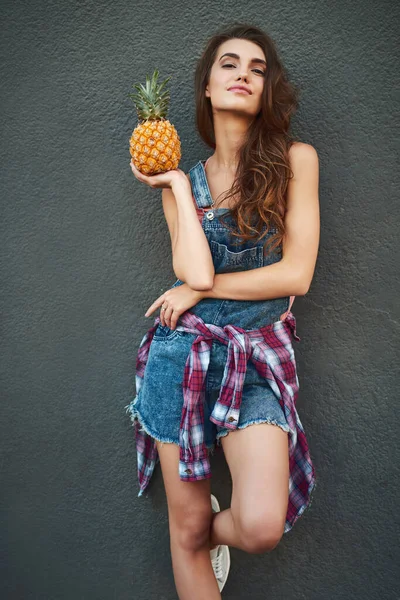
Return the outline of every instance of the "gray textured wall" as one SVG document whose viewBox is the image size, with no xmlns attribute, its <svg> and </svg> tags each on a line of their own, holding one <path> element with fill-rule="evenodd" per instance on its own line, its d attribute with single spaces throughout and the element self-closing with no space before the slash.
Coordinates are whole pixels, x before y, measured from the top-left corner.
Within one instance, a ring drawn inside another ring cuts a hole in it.
<svg viewBox="0 0 400 600">
<path fill-rule="evenodd" d="M 308 294 L 293 304 L 302 341 L 296 347 L 301 390 L 297 407 L 307 434 L 319 482 L 313 504 L 271 554 L 249 555 L 231 548 L 232 568 L 222 596 L 227 599 L 384 600 L 400 598 L 395 566 L 398 562 L 398 406 L 399 324 L 398 227 L 399 223 L 398 102 L 399 51 L 396 33 L 400 10 L 396 1 L 356 2 L 214 2 L 96 2 L 2 1 L 1 6 L 1 341 L 1 476 L 2 560 L 1 597 L 9 599 L 68 600 L 173 600 L 176 596 L 171 569 L 166 501 L 159 465 L 147 497 L 137 498 L 136 459 L 132 428 L 124 409 L 133 393 L 136 349 L 152 320 L 144 317 L 145 310 L 175 279 L 170 264 L 170 242 L 158 192 L 137 183 L 129 167 L 128 137 L 138 122 L 128 92 L 156 66 L 163 78 L 172 75 L 170 117 L 181 135 L 184 171 L 210 154 L 198 138 L 194 128 L 193 70 L 205 41 L 216 26 L 239 18 L 264 27 L 275 39 L 292 79 L 302 87 L 301 108 L 293 123 L 295 133 L 316 147 L 320 158 L 321 245 L 314 281 Z M 222 455 L 213 457 L 213 488 L 224 509 L 230 505 L 230 478 Z"/>
</svg>

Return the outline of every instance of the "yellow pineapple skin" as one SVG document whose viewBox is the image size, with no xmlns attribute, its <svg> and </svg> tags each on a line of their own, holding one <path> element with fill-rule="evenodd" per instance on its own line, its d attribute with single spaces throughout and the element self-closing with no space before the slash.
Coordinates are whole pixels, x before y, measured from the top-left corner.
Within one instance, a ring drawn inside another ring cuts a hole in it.
<svg viewBox="0 0 400 600">
<path fill-rule="evenodd" d="M 151 175 L 168 171 L 178 167 L 181 157 L 181 145 L 179 136 L 173 124 L 167 119 L 161 119 L 159 120 L 146 120 L 140 123 L 134 130 L 130 138 L 130 153 L 135 167 L 142 173 L 146 175 Z"/>
</svg>

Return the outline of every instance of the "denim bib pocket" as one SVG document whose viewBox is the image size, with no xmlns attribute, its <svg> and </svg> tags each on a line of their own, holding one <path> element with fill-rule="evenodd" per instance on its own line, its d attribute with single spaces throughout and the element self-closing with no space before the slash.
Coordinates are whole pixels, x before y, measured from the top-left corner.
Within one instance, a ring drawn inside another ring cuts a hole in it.
<svg viewBox="0 0 400 600">
<path fill-rule="evenodd" d="M 263 249 L 262 245 L 256 246 L 239 251 L 230 251 L 227 245 L 211 240 L 210 243 L 210 248 L 216 273 L 225 273 L 245 270 L 249 270 L 263 266 Z"/>
</svg>

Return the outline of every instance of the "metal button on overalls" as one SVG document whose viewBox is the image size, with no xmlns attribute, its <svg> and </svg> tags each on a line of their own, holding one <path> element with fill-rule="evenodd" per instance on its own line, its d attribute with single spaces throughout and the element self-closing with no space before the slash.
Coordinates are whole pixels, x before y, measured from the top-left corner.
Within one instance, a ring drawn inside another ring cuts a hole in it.
<svg viewBox="0 0 400 600">
<path fill-rule="evenodd" d="M 210 211 L 206 213 L 206 216 L 208 220 L 210 220 L 214 219 L 214 212 L 212 211 Z"/>
</svg>

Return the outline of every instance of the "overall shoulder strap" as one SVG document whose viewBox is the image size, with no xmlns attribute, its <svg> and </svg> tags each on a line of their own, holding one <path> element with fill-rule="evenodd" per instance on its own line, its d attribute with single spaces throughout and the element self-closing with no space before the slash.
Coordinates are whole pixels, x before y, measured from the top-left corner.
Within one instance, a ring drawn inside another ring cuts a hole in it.
<svg viewBox="0 0 400 600">
<path fill-rule="evenodd" d="M 189 174 L 191 182 L 193 195 L 197 206 L 201 208 L 209 207 L 212 203 L 212 199 L 210 195 L 209 189 L 205 173 L 203 161 L 200 161 L 189 170 Z"/>
</svg>

